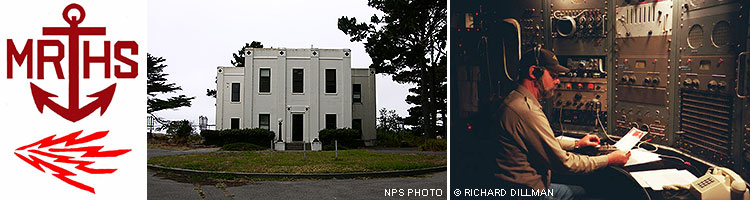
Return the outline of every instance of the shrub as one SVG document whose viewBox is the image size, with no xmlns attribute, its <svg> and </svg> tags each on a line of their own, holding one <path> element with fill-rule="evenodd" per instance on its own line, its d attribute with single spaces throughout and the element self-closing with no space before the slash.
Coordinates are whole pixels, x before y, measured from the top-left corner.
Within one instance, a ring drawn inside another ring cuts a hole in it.
<svg viewBox="0 0 750 200">
<path fill-rule="evenodd" d="M 193 131 L 192 124 L 187 120 L 182 120 L 180 121 L 173 121 L 169 123 L 166 129 L 166 133 L 174 137 L 177 143 L 180 144 L 187 144 L 188 142 L 189 137 L 192 133 Z"/>
<path fill-rule="evenodd" d="M 393 132 L 380 129 L 377 133 L 377 145 L 383 147 L 416 147 L 424 143 L 424 137 L 418 136 L 413 135 L 413 133 L 406 131 Z"/>
<path fill-rule="evenodd" d="M 151 143 L 156 143 L 154 144 L 163 143 L 168 143 L 170 140 L 172 136 L 167 135 L 163 134 L 152 134 L 152 138 L 148 141 Z"/>
<path fill-rule="evenodd" d="M 233 143 L 225 145 L 219 150 L 226 151 L 254 151 L 268 149 L 267 147 L 263 147 L 255 144 L 247 143 Z"/>
<path fill-rule="evenodd" d="M 425 141 L 425 143 L 419 146 L 419 150 L 422 151 L 446 151 L 447 149 L 447 141 L 444 139 L 429 139 Z"/>
<path fill-rule="evenodd" d="M 272 131 L 266 129 L 256 128 L 254 129 L 238 129 L 216 130 L 205 130 L 201 131 L 201 135 L 204 139 L 204 145 L 210 145 L 223 146 L 228 144 L 237 143 L 249 143 L 268 148 L 271 146 L 270 142 L 274 139 L 275 135 Z"/>
<path fill-rule="evenodd" d="M 347 149 L 361 147 L 365 145 L 361 139 L 361 134 L 359 130 L 347 128 L 345 129 L 324 129 L 319 132 L 319 138 L 323 146 L 323 150 L 331 150 L 335 149 L 335 145 L 334 141 L 337 140 L 339 149 Z"/>
</svg>

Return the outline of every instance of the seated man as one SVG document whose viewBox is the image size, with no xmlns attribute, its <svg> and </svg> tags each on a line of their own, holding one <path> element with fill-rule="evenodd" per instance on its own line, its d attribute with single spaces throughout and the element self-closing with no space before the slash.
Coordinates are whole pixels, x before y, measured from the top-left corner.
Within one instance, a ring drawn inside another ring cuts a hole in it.
<svg viewBox="0 0 750 200">
<path fill-rule="evenodd" d="M 557 74 L 570 71 L 558 63 L 556 56 L 550 51 L 538 47 L 524 53 L 520 62 L 518 87 L 507 95 L 499 107 L 496 117 L 499 121 L 498 144 L 499 148 L 494 156 L 498 168 L 494 174 L 496 178 L 504 182 L 526 186 L 535 189 L 552 189 L 554 193 L 554 199 L 562 199 L 578 197 L 584 193 L 583 188 L 579 186 L 556 184 L 551 184 L 551 171 L 578 173 L 587 173 L 609 165 L 623 166 L 627 161 L 630 154 L 620 151 L 616 151 L 606 155 L 590 157 L 566 152 L 575 148 L 589 146 L 598 146 L 599 138 L 594 135 L 588 135 L 577 141 L 569 141 L 556 139 L 538 100 L 550 97 L 556 85 L 560 83 Z"/>
</svg>

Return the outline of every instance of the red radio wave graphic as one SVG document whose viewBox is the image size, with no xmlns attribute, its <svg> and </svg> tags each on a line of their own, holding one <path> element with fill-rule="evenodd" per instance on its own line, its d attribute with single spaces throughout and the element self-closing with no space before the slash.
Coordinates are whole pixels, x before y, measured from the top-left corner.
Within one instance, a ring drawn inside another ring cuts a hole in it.
<svg viewBox="0 0 750 200">
<path fill-rule="evenodd" d="M 75 169 L 91 174 L 109 174 L 114 172 L 118 169 L 98 169 L 90 168 L 87 166 L 96 162 L 94 161 L 81 160 L 80 158 L 109 157 L 117 157 L 131 151 L 131 149 L 114 150 L 106 151 L 101 151 L 103 146 L 66 147 L 74 145 L 82 144 L 103 138 L 107 135 L 109 131 L 96 132 L 87 136 L 76 139 L 83 131 L 81 130 L 56 139 L 53 138 L 57 135 L 50 136 L 28 145 L 16 149 L 15 155 L 27 163 L 39 170 L 45 172 L 42 166 L 54 172 L 53 176 L 75 187 L 95 194 L 94 188 L 77 181 L 71 179 L 67 176 L 76 176 L 77 174 L 55 164 L 56 163 L 76 164 Z M 85 152 L 79 158 L 55 154 L 65 152 Z M 31 154 L 34 154 L 55 159 L 52 163 L 43 160 Z M 47 147 L 65 143 L 64 148 L 47 148 Z M 27 158 L 17 152 L 26 150 L 29 153 Z M 48 152 L 40 150 L 46 147 Z M 37 146 L 39 147 L 31 148 Z"/>
</svg>

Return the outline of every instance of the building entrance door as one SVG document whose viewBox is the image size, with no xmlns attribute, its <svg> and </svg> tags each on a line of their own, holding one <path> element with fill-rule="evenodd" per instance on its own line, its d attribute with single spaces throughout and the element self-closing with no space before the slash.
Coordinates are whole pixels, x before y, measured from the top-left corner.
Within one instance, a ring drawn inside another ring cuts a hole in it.
<svg viewBox="0 0 750 200">
<path fill-rule="evenodd" d="M 292 141 L 303 141 L 303 114 L 292 114 Z"/>
</svg>

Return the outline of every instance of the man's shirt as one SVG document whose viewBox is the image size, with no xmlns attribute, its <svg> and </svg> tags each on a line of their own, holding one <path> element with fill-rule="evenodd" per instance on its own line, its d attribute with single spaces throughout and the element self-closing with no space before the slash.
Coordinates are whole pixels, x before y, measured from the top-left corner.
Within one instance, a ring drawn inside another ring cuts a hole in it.
<svg viewBox="0 0 750 200">
<path fill-rule="evenodd" d="M 565 150 L 573 150 L 576 142 L 556 139 L 540 104 L 533 94 L 524 87 L 520 86 L 506 97 L 498 111 L 499 126 L 498 137 L 499 148 L 495 154 L 495 160 L 499 169 L 494 176 L 502 180 L 525 185 L 535 189 L 544 189 L 549 188 L 551 170 L 558 172 L 587 173 L 606 166 L 608 161 L 606 155 L 592 157 L 570 153 Z"/>
</svg>

